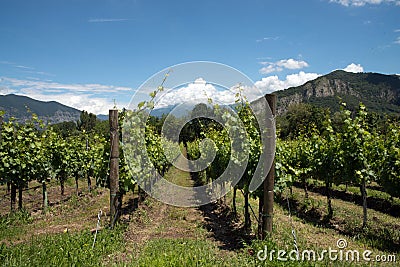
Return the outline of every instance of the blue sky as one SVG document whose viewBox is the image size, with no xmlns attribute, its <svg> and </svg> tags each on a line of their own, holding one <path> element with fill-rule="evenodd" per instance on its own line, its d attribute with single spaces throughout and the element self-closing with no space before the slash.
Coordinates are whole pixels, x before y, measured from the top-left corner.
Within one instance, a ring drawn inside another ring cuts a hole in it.
<svg viewBox="0 0 400 267">
<path fill-rule="evenodd" d="M 275 1 L 259 0 L 237 1 L 233 0 L 173 1 L 129 0 L 39 0 L 32 1 L 0 0 L 0 94 L 16 93 L 42 100 L 55 100 L 68 105 L 96 113 L 106 113 L 113 105 L 113 98 L 119 107 L 126 106 L 136 89 L 152 75 L 169 66 L 190 61 L 215 61 L 234 67 L 249 76 L 264 93 L 300 84 L 337 69 L 344 69 L 355 72 L 377 72 L 389 74 L 400 74 L 400 0 L 335 0 Z"/>
</svg>

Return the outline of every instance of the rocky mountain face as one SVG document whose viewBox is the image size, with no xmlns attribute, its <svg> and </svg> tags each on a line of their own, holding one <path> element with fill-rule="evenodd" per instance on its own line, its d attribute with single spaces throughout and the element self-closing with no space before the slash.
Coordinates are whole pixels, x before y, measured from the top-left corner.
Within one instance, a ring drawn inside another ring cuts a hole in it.
<svg viewBox="0 0 400 267">
<path fill-rule="evenodd" d="M 46 123 L 51 123 L 51 124 L 68 121 L 73 121 L 75 122 L 79 119 L 81 111 L 64 105 L 54 101 L 46 102 L 35 100 L 31 98 L 24 96 L 11 94 L 7 95 L 0 95 L 0 110 L 2 110 L 6 113 L 3 115 L 4 120 L 8 120 L 13 116 L 17 121 L 22 123 L 31 118 L 31 113 L 35 113 L 41 119 Z"/>
<path fill-rule="evenodd" d="M 334 111 L 339 110 L 341 100 L 345 102 L 349 108 L 355 110 L 361 102 L 365 104 L 368 110 L 379 113 L 400 113 L 400 76 L 396 75 L 387 75 L 375 73 L 350 73 L 343 71 L 336 71 L 308 82 L 301 86 L 289 88 L 285 90 L 274 92 L 278 95 L 277 114 L 283 114 L 291 104 L 300 103 L 308 103 L 323 107 L 327 107 Z"/>
</svg>

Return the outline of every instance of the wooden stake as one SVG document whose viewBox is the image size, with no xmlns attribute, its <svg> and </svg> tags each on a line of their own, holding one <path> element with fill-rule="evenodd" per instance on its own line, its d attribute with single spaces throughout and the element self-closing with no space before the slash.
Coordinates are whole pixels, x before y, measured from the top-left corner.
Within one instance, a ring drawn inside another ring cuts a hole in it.
<svg viewBox="0 0 400 267">
<path fill-rule="evenodd" d="M 44 179 L 42 182 L 42 194 L 43 200 L 42 198 L 43 202 L 43 213 L 46 213 L 47 212 L 48 204 L 48 195 L 46 182 Z"/>
<path fill-rule="evenodd" d="M 110 136 L 110 145 L 111 149 L 110 156 L 110 216 L 111 228 L 113 228 L 118 219 L 119 195 L 119 144 L 118 121 L 118 109 L 113 109 L 109 111 Z"/>
<path fill-rule="evenodd" d="M 262 234 L 261 236 L 264 240 L 268 233 L 272 233 L 273 223 L 273 215 L 274 193 L 274 189 L 275 167 L 275 160 L 274 158 L 272 165 L 266 178 L 263 183 L 263 205 L 262 228 Z M 277 97 L 273 94 L 266 94 L 265 97 L 268 103 L 271 110 L 273 117 L 276 113 L 276 101 Z"/>
</svg>

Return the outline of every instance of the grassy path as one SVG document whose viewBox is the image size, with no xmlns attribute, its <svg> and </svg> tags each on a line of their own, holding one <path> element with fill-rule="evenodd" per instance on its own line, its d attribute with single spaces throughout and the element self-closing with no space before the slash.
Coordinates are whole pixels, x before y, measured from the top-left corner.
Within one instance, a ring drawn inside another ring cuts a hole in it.
<svg viewBox="0 0 400 267">
<path fill-rule="evenodd" d="M 216 237 L 216 226 L 223 218 L 218 215 L 223 211 L 214 203 L 201 208 L 184 208 L 167 205 L 157 201 L 148 197 L 139 207 L 132 216 L 127 230 L 125 236 L 127 243 L 127 249 L 125 253 L 121 258 L 126 259 L 130 254 L 132 261 L 132 266 L 198 266 L 232 266 L 238 264 L 236 253 L 226 248 L 225 243 Z M 165 177 L 169 181 L 181 186 L 193 187 L 195 183 L 190 174 L 172 166 Z M 156 257 L 151 253 L 158 250 L 165 256 Z M 228 235 L 226 228 L 220 230 Z"/>
</svg>

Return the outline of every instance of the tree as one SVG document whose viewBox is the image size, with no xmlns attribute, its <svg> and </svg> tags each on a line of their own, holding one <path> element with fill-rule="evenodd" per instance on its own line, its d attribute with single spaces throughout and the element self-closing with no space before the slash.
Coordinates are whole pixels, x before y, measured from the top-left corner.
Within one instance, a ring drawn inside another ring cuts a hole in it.
<svg viewBox="0 0 400 267">
<path fill-rule="evenodd" d="M 77 134 L 77 125 L 75 122 L 69 121 L 71 122 L 63 122 L 51 125 L 53 130 L 64 138 L 68 137 L 69 136 Z"/>
<path fill-rule="evenodd" d="M 77 125 L 78 129 L 81 131 L 85 130 L 86 132 L 90 132 L 95 128 L 97 119 L 96 115 L 92 113 L 88 113 L 87 111 L 82 111 L 80 115 L 80 119 L 78 120 Z"/>
<path fill-rule="evenodd" d="M 280 138 L 294 138 L 302 133 L 306 133 L 311 131 L 315 128 L 320 130 L 323 126 L 323 121 L 325 120 L 325 116 L 329 113 L 328 109 L 325 109 L 308 104 L 303 103 L 299 103 L 290 105 L 286 114 L 278 118 L 277 122 L 280 129 Z"/>
</svg>

